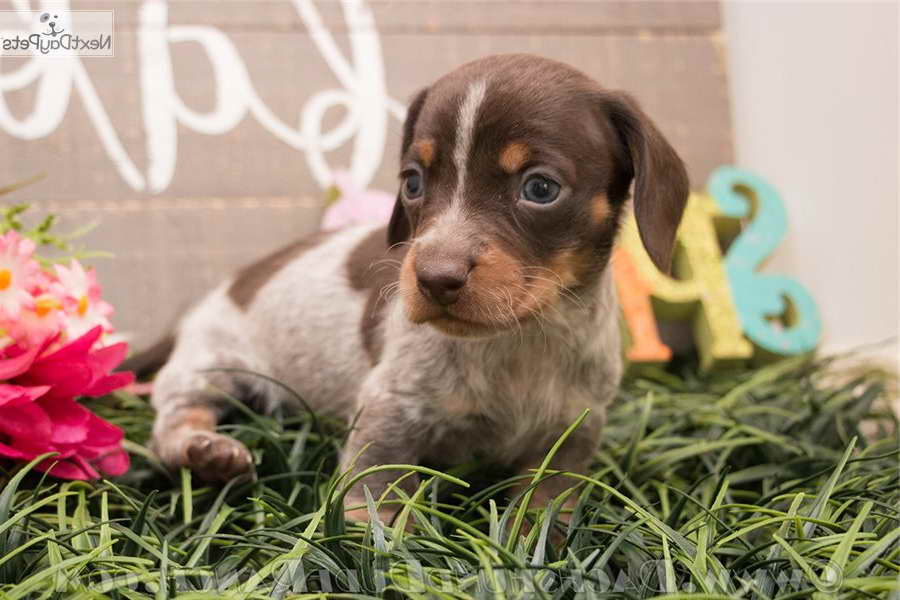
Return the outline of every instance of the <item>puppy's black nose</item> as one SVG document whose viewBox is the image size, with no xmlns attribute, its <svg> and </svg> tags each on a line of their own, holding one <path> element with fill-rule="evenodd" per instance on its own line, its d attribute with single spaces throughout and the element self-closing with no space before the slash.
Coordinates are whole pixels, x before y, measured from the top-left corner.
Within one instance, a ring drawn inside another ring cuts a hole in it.
<svg viewBox="0 0 900 600">
<path fill-rule="evenodd" d="M 452 304 L 458 299 L 459 295 L 467 280 L 470 269 L 470 265 L 464 262 L 456 261 L 429 261 L 425 264 L 416 264 L 417 283 L 422 294 L 436 303 L 444 306 Z"/>
</svg>

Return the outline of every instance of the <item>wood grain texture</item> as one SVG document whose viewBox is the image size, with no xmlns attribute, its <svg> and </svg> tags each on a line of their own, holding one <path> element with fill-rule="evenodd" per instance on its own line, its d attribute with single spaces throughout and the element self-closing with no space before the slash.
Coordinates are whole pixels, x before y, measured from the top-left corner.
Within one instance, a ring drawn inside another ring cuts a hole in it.
<svg viewBox="0 0 900 600">
<path fill-rule="evenodd" d="M 11 198 L 59 213 L 70 226 L 96 220 L 98 226 L 83 243 L 89 248 L 112 251 L 118 258 L 96 262 L 108 298 L 117 307 L 116 324 L 140 347 L 152 341 L 196 297 L 234 269 L 317 227 L 324 195 L 303 152 L 275 136 L 256 116 L 245 115 L 226 131 L 212 136 L 180 123 L 177 127 L 177 158 L 171 180 L 160 190 L 137 189 L 127 183 L 105 149 L 81 94 L 73 92 L 61 124 L 34 139 L 24 139 L 1 127 L 0 183 L 8 183 L 42 171 L 49 177 Z M 610 88 L 626 89 L 635 95 L 685 160 L 696 189 L 716 166 L 732 162 L 731 131 L 723 41 L 717 2 L 451 1 L 368 1 L 374 19 L 387 93 L 399 106 L 435 78 L 462 63 L 491 53 L 530 52 L 571 63 Z M 294 130 L 300 127 L 302 110 L 323 90 L 345 91 L 345 85 L 325 60 L 303 18 L 287 0 L 211 2 L 195 0 L 169 4 L 168 26 L 202 25 L 217 29 L 234 47 L 257 96 L 274 117 Z M 166 85 L 165 81 L 148 78 L 139 50 L 142 1 L 73 1 L 75 9 L 115 8 L 116 12 L 116 58 L 84 60 L 80 61 L 123 149 L 140 176 L 147 178 L 153 158 L 145 116 L 148 85 Z M 213 110 L 220 100 L 208 55 L 198 43 L 170 43 L 174 88 L 186 107 L 199 114 Z M 383 152 L 370 185 L 390 191 L 396 186 L 401 123 L 394 114 L 388 117 Z M 322 27 L 311 33 L 327 32 L 344 58 L 353 66 L 347 21 L 340 2 L 315 2 Z M 34 110 L 37 86 L 2 92 L 12 114 L 21 119 Z M 330 168 L 345 168 L 354 160 L 352 139 L 323 155 Z M 334 106 L 325 112 L 319 125 L 327 132 L 345 117 L 346 110 Z M 4 72 L 25 62 L 4 59 Z"/>
</svg>

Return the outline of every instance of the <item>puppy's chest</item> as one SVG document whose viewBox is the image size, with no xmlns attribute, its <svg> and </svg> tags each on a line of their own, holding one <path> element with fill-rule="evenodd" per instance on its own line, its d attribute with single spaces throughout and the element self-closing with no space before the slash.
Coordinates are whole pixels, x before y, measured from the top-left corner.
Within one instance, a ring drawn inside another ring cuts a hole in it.
<svg viewBox="0 0 900 600">
<path fill-rule="evenodd" d="M 458 383 L 442 408 L 450 417 L 481 419 L 493 426 L 508 429 L 517 434 L 528 430 L 548 428 L 572 421 L 595 401 L 598 366 L 595 357 L 577 348 L 559 348 L 552 345 L 537 343 L 531 345 L 519 343 L 508 348 L 487 346 L 476 351 L 461 353 L 454 362 Z"/>
<path fill-rule="evenodd" d="M 553 361 L 551 357 L 527 356 L 521 357 L 507 356 L 473 356 L 457 361 L 455 371 L 456 385 L 446 387 L 451 392 L 440 398 L 435 398 L 433 408 L 433 443 L 436 461 L 460 462 L 479 456 L 499 463 L 513 464 L 531 452 L 541 453 L 589 406 L 599 410 L 596 392 L 585 373 L 577 374 L 572 366 Z"/>
</svg>

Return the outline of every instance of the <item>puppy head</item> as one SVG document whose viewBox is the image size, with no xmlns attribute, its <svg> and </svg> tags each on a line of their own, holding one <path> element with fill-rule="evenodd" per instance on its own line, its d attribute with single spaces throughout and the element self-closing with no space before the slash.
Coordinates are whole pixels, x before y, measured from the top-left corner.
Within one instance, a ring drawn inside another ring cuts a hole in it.
<svg viewBox="0 0 900 600">
<path fill-rule="evenodd" d="M 401 269 L 400 289 L 408 319 L 417 323 L 428 323 L 447 334 L 463 336 L 491 335 L 540 314 L 566 296 L 590 288 L 606 266 L 631 182 L 635 180 L 635 212 L 642 240 L 658 268 L 668 271 L 677 227 L 689 191 L 686 170 L 675 152 L 629 96 L 605 90 L 576 69 L 558 62 L 527 55 L 493 56 L 464 65 L 421 92 L 410 105 L 403 135 L 399 193 L 388 230 L 389 244 L 410 244 Z"/>
</svg>

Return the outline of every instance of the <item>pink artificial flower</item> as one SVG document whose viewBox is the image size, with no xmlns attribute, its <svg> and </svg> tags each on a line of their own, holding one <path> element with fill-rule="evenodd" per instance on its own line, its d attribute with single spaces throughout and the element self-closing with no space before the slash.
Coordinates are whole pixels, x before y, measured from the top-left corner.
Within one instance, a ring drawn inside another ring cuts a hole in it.
<svg viewBox="0 0 900 600">
<path fill-rule="evenodd" d="M 391 195 L 385 192 L 374 190 L 366 190 L 358 186 L 349 172 L 345 171 L 336 171 L 334 175 L 334 184 L 339 192 L 339 197 L 337 202 L 328 208 L 320 225 L 323 230 L 335 229 L 349 225 L 368 222 L 377 223 L 385 223 L 389 221 L 395 198 Z"/>
<path fill-rule="evenodd" d="M 33 307 L 23 308 L 18 317 L 6 323 L 7 333 L 15 342 L 25 347 L 32 347 L 49 338 L 56 338 L 62 329 L 64 322 L 63 305 L 57 297 L 49 293 L 44 293 L 34 297 Z"/>
<path fill-rule="evenodd" d="M 127 344 L 117 344 L 97 350 L 91 350 L 103 332 L 99 325 L 83 335 L 49 354 L 41 355 L 55 340 L 50 339 L 27 350 L 15 344 L 0 351 L 0 380 L 8 382 L 0 385 L 0 456 L 26 461 L 46 452 L 59 452 L 57 456 L 42 462 L 36 468 L 58 477 L 69 479 L 95 479 L 105 475 L 116 476 L 128 470 L 130 462 L 127 453 L 120 447 L 123 436 L 121 429 L 101 419 L 75 401 L 75 396 L 100 396 L 130 384 L 134 374 L 110 372 L 125 359 Z"/>
<path fill-rule="evenodd" d="M 23 307 L 29 308 L 33 305 L 31 290 L 37 284 L 41 271 L 40 266 L 33 256 L 35 248 L 34 242 L 21 236 L 15 231 L 10 231 L 0 237 L 0 316 L 9 319 L 17 318 Z"/>
<path fill-rule="evenodd" d="M 68 339 L 74 339 L 83 335 L 96 326 L 101 326 L 104 332 L 111 332 L 113 329 L 108 317 L 113 311 L 112 306 L 101 299 L 101 289 L 96 279 L 96 271 L 92 268 L 86 271 L 78 261 L 73 259 L 68 268 L 58 265 L 54 265 L 59 282 L 57 288 L 58 293 L 63 300 L 64 312 L 62 317 L 63 327 Z"/>
<path fill-rule="evenodd" d="M 26 372 L 40 353 L 46 348 L 46 344 L 35 346 L 26 351 L 22 351 L 15 345 L 6 347 L 2 352 L 4 358 L 0 359 L 0 380 L 8 381 Z M 0 385 L 0 416 L 4 408 L 13 407 L 32 402 L 47 392 L 51 388 L 47 386 L 23 386 L 5 383 Z"/>
</svg>

